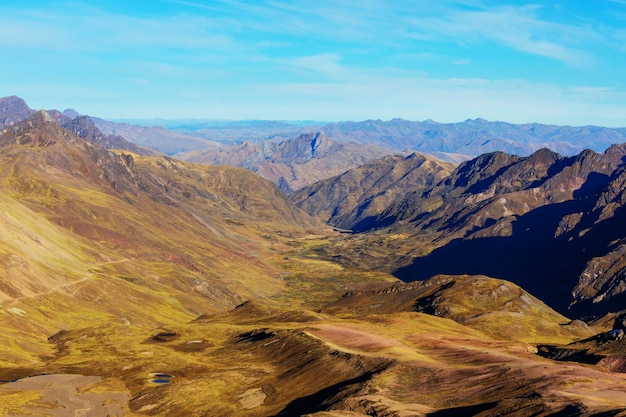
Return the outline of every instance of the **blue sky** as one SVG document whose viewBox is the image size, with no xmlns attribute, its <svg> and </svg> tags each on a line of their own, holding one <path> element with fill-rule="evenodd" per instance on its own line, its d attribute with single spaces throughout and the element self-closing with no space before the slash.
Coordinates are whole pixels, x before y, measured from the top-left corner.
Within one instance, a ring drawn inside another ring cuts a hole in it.
<svg viewBox="0 0 626 417">
<path fill-rule="evenodd" d="M 33 108 L 74 108 L 81 113 L 110 118 L 179 118 L 320 120 L 327 121 L 401 118 L 450 122 L 479 117 L 518 123 L 531 122 L 578 125 L 626 126 L 626 0 L 563 0 L 556 2 L 465 0 L 409 0 L 223 1 L 178 0 L 126 1 L 0 1 L 0 96 L 19 95 Z"/>
</svg>

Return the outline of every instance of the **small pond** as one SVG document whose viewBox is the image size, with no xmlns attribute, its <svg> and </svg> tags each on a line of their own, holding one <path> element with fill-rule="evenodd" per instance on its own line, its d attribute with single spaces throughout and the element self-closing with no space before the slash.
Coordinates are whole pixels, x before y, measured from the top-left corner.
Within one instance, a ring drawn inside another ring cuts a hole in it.
<svg viewBox="0 0 626 417">
<path fill-rule="evenodd" d="M 150 382 L 154 384 L 167 384 L 171 382 L 173 377 L 172 375 L 164 373 L 153 373 L 149 375 L 151 376 Z"/>
</svg>

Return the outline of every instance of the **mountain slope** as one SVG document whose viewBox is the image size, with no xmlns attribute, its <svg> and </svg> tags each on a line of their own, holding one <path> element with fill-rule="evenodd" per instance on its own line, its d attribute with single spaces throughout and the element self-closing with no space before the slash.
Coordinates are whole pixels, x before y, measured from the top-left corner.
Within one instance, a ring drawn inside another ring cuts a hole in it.
<svg viewBox="0 0 626 417">
<path fill-rule="evenodd" d="M 30 116 L 34 111 L 28 107 L 26 103 L 21 98 L 14 96 L 0 98 L 0 129 L 9 126 Z"/>
<path fill-rule="evenodd" d="M 546 149 L 538 151 L 528 157 L 520 157 L 498 152 L 483 155 L 459 165 L 450 175 L 428 189 L 411 191 L 390 204 L 368 225 L 372 228 L 387 228 L 380 231 L 344 239 L 324 249 L 325 256 L 340 260 L 346 265 L 359 265 L 395 271 L 396 276 L 408 281 L 425 279 L 438 274 L 480 274 L 515 282 L 559 311 L 577 315 L 603 314 L 619 307 L 626 295 L 623 279 L 624 226 L 623 193 L 623 160 L 626 153 L 626 145 L 614 145 L 602 154 L 587 150 L 576 156 L 564 157 Z"/>
<path fill-rule="evenodd" d="M 221 164 L 244 167 L 254 171 L 278 185 L 284 192 L 291 192 L 304 186 L 340 173 L 362 164 L 368 160 L 381 157 L 393 153 L 390 150 L 374 146 L 367 146 L 338 142 L 318 132 L 303 134 L 295 138 L 279 142 L 265 141 L 254 143 L 246 142 L 240 145 L 222 146 L 216 149 L 211 148 L 198 152 L 187 153 L 180 158 L 184 160 L 215 165 Z"/>
<path fill-rule="evenodd" d="M 566 344 L 588 335 L 587 327 L 575 328 L 563 317 L 513 284 L 484 277 L 442 277 L 426 283 L 405 285 L 380 271 L 349 269 L 323 259 L 319 250 L 330 240 L 363 236 L 334 234 L 290 203 L 275 185 L 246 169 L 188 163 L 162 156 L 148 157 L 108 151 L 63 129 L 44 111 L 1 131 L 0 143 L 0 263 L 0 329 L 5 338 L 0 353 L 0 415 L 72 413 L 175 416 L 372 415 L 386 416 L 484 412 L 500 415 L 513 410 L 519 415 L 576 412 L 580 415 L 622 412 L 626 401 L 624 378 L 598 366 L 556 362 L 533 354 L 532 344 L 551 336 Z M 621 194 L 606 194 L 606 214 Z M 400 163 L 412 164 L 423 157 L 415 155 Z M 497 162 L 482 164 L 502 173 Z M 395 180 L 392 162 L 385 178 Z M 534 184 L 534 174 L 524 179 Z"/>
<path fill-rule="evenodd" d="M 568 319 L 555 312 L 542 302 L 516 285 L 506 281 L 480 276 L 449 276 L 439 275 L 427 280 L 405 284 L 397 284 L 374 289 L 350 291 L 344 294 L 341 299 L 325 308 L 324 312 L 351 317 L 356 317 L 366 314 L 388 314 L 413 311 L 426 313 L 450 319 L 498 339 L 524 341 L 538 343 L 556 343 L 561 340 L 583 339 L 599 333 L 581 321 L 573 323 Z"/>
<path fill-rule="evenodd" d="M 6 129 L 0 137 L 0 199 L 3 209 L 2 246 L 0 262 L 3 266 L 0 295 L 5 316 L 22 323 L 20 327 L 42 337 L 84 321 L 81 315 L 149 324 L 188 320 L 203 312 L 225 310 L 250 297 L 268 297 L 284 290 L 285 284 L 277 279 L 282 268 L 266 261 L 282 248 L 284 237 L 304 236 L 308 230 L 320 229 L 318 224 L 287 202 L 276 187 L 247 170 L 228 167 L 210 167 L 188 164 L 162 157 L 141 157 L 113 153 L 91 144 L 56 125 L 47 113 L 40 112 Z"/>
<path fill-rule="evenodd" d="M 357 231 L 368 230 L 371 220 L 375 218 L 387 207 L 409 191 L 414 192 L 426 190 L 450 174 L 454 166 L 431 157 L 414 153 L 406 157 L 398 156 L 390 156 L 365 163 L 338 176 L 321 181 L 298 190 L 289 197 L 296 205 L 311 215 L 320 217 L 329 224 L 339 228 Z"/>
</svg>

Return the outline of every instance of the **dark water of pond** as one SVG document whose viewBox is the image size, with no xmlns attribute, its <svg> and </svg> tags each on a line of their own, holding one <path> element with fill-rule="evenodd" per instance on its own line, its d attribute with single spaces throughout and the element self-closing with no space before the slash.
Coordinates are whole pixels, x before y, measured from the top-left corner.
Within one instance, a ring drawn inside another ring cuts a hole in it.
<svg viewBox="0 0 626 417">
<path fill-rule="evenodd" d="M 171 382 L 171 380 L 169 379 L 153 379 L 152 382 L 156 384 L 166 384 Z"/>
<path fill-rule="evenodd" d="M 154 373 L 156 374 L 152 374 L 152 377 L 151 382 L 155 384 L 166 384 L 171 382 L 172 376 L 168 374 L 162 373 Z"/>
</svg>

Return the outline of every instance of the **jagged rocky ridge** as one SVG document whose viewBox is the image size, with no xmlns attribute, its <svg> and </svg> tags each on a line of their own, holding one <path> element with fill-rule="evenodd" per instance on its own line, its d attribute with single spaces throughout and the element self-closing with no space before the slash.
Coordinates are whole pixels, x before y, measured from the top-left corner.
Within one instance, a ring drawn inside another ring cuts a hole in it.
<svg viewBox="0 0 626 417">
<path fill-rule="evenodd" d="M 58 125 L 70 131 L 78 136 L 106 149 L 113 149 L 126 150 L 141 155 L 162 155 L 163 153 L 155 149 L 144 147 L 130 142 L 121 136 L 103 134 L 95 125 L 93 119 L 88 116 L 79 115 L 76 111 L 68 109 L 63 112 L 56 110 L 51 110 L 47 113 Z M 30 116 L 35 113 L 23 100 L 15 96 L 0 98 L 0 128 L 12 126 L 16 123 L 26 119 Z"/>
<path fill-rule="evenodd" d="M 319 132 L 301 134 L 294 138 L 278 142 L 269 140 L 254 143 L 246 142 L 240 145 L 225 145 L 215 148 L 210 148 L 197 152 L 192 152 L 181 155 L 181 159 L 193 162 L 205 163 L 213 165 L 223 164 L 247 168 L 270 180 L 276 184 L 284 191 L 288 193 L 318 181 L 340 173 L 363 164 L 369 160 L 379 158 L 394 153 L 390 149 L 369 145 L 361 145 L 336 141 Z"/>
<path fill-rule="evenodd" d="M 367 230 L 372 227 L 372 222 L 386 207 L 409 191 L 426 190 L 446 177 L 452 172 L 454 165 L 423 154 L 414 153 L 408 156 L 390 156 L 363 164 L 357 168 L 351 169 L 340 175 L 302 188 L 290 196 L 291 201 L 312 215 L 318 216 L 337 228 L 358 231 Z"/>
<path fill-rule="evenodd" d="M 356 205 L 349 215 L 324 217 L 331 224 L 361 232 L 376 229 L 411 237 L 396 240 L 394 248 L 382 262 L 398 266 L 394 273 L 405 281 L 422 280 L 438 274 L 482 274 L 515 282 L 560 311 L 578 315 L 603 313 L 620 308 L 626 298 L 626 262 L 622 261 L 626 245 L 624 198 L 626 145 L 613 145 L 602 154 L 587 150 L 575 156 L 565 157 L 545 148 L 525 158 L 500 152 L 486 154 L 461 164 L 446 177 L 429 187 L 421 185 L 405 186 L 403 195 L 370 215 L 367 223 L 352 222 L 336 223 L 340 219 L 355 218 L 367 205 Z M 296 203 L 313 215 L 329 209 L 316 199 L 316 193 L 308 194 L 303 190 Z M 371 253 L 368 235 L 353 239 L 355 251 L 344 248 L 345 258 L 358 257 L 357 252 Z M 316 189 L 338 188 L 337 182 L 348 181 L 337 177 L 316 185 Z M 370 192 L 362 188 L 352 190 L 364 196 Z M 336 250 L 328 253 L 339 258 L 344 256 Z M 411 242 L 417 239 L 423 244 L 418 247 Z"/>
</svg>

